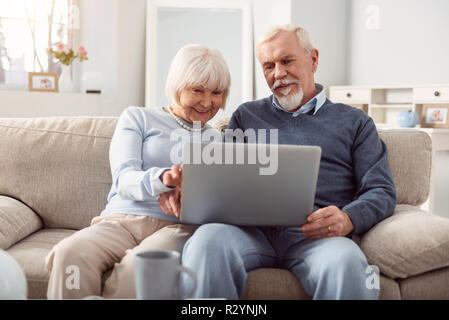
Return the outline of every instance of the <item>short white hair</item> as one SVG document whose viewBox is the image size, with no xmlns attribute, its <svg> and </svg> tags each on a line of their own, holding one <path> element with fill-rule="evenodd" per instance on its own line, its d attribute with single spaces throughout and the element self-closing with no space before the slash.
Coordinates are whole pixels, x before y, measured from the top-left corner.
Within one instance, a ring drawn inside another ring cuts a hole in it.
<svg viewBox="0 0 449 320">
<path fill-rule="evenodd" d="M 311 38 L 306 30 L 298 25 L 293 23 L 288 23 L 290 24 L 285 24 L 275 25 L 271 27 L 263 33 L 258 42 L 255 49 L 257 58 L 260 60 L 260 46 L 265 42 L 270 40 L 277 35 L 281 31 L 291 32 L 295 33 L 300 44 L 304 49 L 309 56 L 311 52 L 315 48 L 312 42 Z"/>
<path fill-rule="evenodd" d="M 224 109 L 229 92 L 231 81 L 229 69 L 221 53 L 217 50 L 213 50 L 201 45 L 194 44 L 190 44 L 184 46 L 178 51 L 173 60 L 170 67 L 167 78 L 165 91 L 168 99 L 173 103 L 180 104 L 179 97 L 182 90 L 189 87 L 198 86 L 202 86 L 207 89 L 223 91 L 223 103 L 221 108 Z"/>
</svg>

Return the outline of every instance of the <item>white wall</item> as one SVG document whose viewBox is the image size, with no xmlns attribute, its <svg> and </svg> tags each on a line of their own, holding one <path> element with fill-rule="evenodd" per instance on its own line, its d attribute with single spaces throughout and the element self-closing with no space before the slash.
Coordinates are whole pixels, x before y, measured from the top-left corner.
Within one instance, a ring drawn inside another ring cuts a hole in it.
<svg viewBox="0 0 449 320">
<path fill-rule="evenodd" d="M 146 0 L 118 0 L 119 5 L 118 7 L 119 17 L 118 22 L 119 26 L 118 39 L 118 61 L 117 96 L 117 100 L 115 106 L 110 110 L 115 112 L 130 105 L 136 105 L 143 106 L 145 95 L 145 48 L 146 8 Z"/>
<path fill-rule="evenodd" d="M 444 217 L 449 218 L 449 203 L 448 199 L 449 179 L 449 151 L 440 151 L 436 152 L 435 163 L 436 172 L 438 172 L 435 177 L 434 211 L 435 213 Z"/>
<path fill-rule="evenodd" d="M 446 17 L 449 10 L 449 1 L 445 0 L 331 0 L 276 0 L 253 0 L 254 39 L 257 40 L 261 33 L 271 25 L 279 23 L 295 22 L 305 27 L 310 33 L 320 53 L 319 67 L 315 79 L 324 85 L 363 84 L 402 84 L 449 83 L 449 21 Z M 70 98 L 61 94 L 0 92 L 0 116 L 15 117 L 66 115 L 118 115 L 129 105 L 144 105 L 144 95 L 146 0 L 81 0 L 83 38 L 81 42 L 89 52 L 90 60 L 84 62 L 81 69 L 102 72 L 105 77 L 105 94 L 96 97 L 70 93 Z M 254 98 L 263 98 L 270 94 L 257 59 L 254 59 Z M 366 28 L 366 6 L 375 4 L 380 10 L 380 30 L 370 30 Z"/>
<path fill-rule="evenodd" d="M 320 83 L 327 87 L 330 85 L 337 85 L 347 83 L 348 79 L 347 66 L 348 61 L 347 57 L 349 50 L 349 41 L 348 32 L 350 16 L 350 0 L 313 0 L 315 1 L 305 0 L 264 1 L 254 0 L 254 26 L 255 40 L 257 41 L 262 32 L 272 25 L 293 22 L 305 28 L 309 33 L 315 46 L 319 51 L 319 64 L 318 69 L 315 75 L 315 81 Z M 255 61 L 255 96 L 257 99 L 265 97 L 272 93 L 267 86 L 260 66 L 256 58 Z"/>
<path fill-rule="evenodd" d="M 317 71 L 315 75 L 315 81 L 322 84 L 326 87 L 330 85 L 339 85 L 347 82 L 347 55 L 349 50 L 347 32 L 348 34 L 349 7 L 348 0 L 316 0 L 312 1 L 308 0 L 294 0 L 292 3 L 292 21 L 306 29 L 311 37 L 314 45 L 319 50 L 319 62 Z"/>
<path fill-rule="evenodd" d="M 89 58 L 81 69 L 93 71 L 99 71 L 103 74 L 106 87 L 104 94 L 98 95 L 75 93 L 66 94 L 33 92 L 14 92 L 0 91 L 0 117 L 30 117 L 53 116 L 118 116 L 128 105 L 144 105 L 145 33 L 146 0 L 81 0 L 82 20 L 81 19 L 82 37 L 79 43 L 85 45 Z M 89 17 L 88 21 L 84 18 Z"/>
<path fill-rule="evenodd" d="M 91 72 L 97 72 L 101 75 L 102 81 L 102 94 L 111 95 L 115 94 L 118 64 L 117 56 L 118 46 L 118 4 L 119 0 L 100 0 L 90 1 L 82 0 L 80 3 L 80 41 L 79 45 L 83 45 L 88 51 L 89 60 L 79 64 L 80 74 Z"/>
<path fill-rule="evenodd" d="M 156 106 L 164 106 L 168 105 L 169 101 L 165 93 L 165 86 L 169 67 L 175 55 L 181 47 L 191 43 L 201 44 L 213 49 L 219 50 L 223 56 L 228 66 L 231 77 L 231 88 L 227 103 L 225 110 L 221 110 L 217 117 L 222 116 L 231 116 L 233 112 L 242 102 L 242 72 L 243 64 L 240 44 L 242 43 L 242 10 L 239 9 L 211 10 L 197 8 L 193 9 L 185 8 L 157 8 L 157 15 L 158 19 L 157 28 L 157 44 L 156 55 L 157 63 L 155 67 L 157 76 L 156 86 Z M 185 26 L 190 26 L 190 28 L 185 28 Z M 210 28 L 213 24 L 214 28 Z"/>
<path fill-rule="evenodd" d="M 407 85 L 414 84 L 422 84 L 449 83 L 449 1 L 445 0 L 352 0 L 351 5 L 351 22 L 350 41 L 351 45 L 348 83 L 357 85 L 368 84 L 386 85 L 391 84 Z M 373 16 L 365 11 L 368 5 L 376 5 L 379 9 L 379 29 L 370 29 L 366 28 L 366 20 Z"/>
<path fill-rule="evenodd" d="M 278 0 L 274 1 L 270 0 L 253 0 L 253 13 L 254 35 L 254 42 L 256 43 L 265 30 L 271 26 L 277 24 L 283 24 L 292 22 L 292 3 L 296 0 Z M 256 99 L 264 98 L 272 94 L 266 83 L 260 64 L 256 57 L 254 57 L 254 70 L 255 75 L 254 88 L 254 95 Z"/>
</svg>

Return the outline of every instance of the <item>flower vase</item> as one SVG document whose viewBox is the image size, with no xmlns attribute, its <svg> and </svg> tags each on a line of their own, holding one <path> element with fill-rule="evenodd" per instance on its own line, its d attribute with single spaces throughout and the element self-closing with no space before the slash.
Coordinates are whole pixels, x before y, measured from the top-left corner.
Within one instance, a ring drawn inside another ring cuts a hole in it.
<svg viewBox="0 0 449 320">
<path fill-rule="evenodd" d="M 59 88 L 59 92 L 63 93 L 66 92 L 74 92 L 75 90 L 75 82 L 72 78 L 71 73 L 71 66 L 69 65 L 61 65 L 62 67 L 62 71 L 59 77 L 58 84 Z"/>
</svg>

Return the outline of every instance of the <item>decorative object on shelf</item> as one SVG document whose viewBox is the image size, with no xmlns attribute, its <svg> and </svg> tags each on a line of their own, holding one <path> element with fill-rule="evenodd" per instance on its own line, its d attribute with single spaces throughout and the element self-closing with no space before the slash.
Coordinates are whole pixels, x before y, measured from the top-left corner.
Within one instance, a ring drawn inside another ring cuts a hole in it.
<svg viewBox="0 0 449 320">
<path fill-rule="evenodd" d="M 3 250 L 0 249 L 0 300 L 21 300 L 27 299 L 27 284 L 25 276 L 20 266 L 14 258 L 9 254 Z"/>
<path fill-rule="evenodd" d="M 408 111 L 403 111 L 399 112 L 397 119 L 397 122 L 400 127 L 407 127 L 412 128 L 416 126 L 419 122 L 419 117 L 417 113 L 410 110 Z"/>
<path fill-rule="evenodd" d="M 62 67 L 62 71 L 59 80 L 59 92 L 73 92 L 75 88 L 75 82 L 72 77 L 71 70 L 71 66 L 73 61 L 78 60 L 81 62 L 88 59 L 87 52 L 83 46 L 79 46 L 76 54 L 72 48 L 66 48 L 65 44 L 59 43 L 56 49 L 48 48 L 47 53 L 52 55 L 60 62 Z"/>
<path fill-rule="evenodd" d="M 62 71 L 59 78 L 59 92 L 63 93 L 66 92 L 73 92 L 75 89 L 75 82 L 72 77 L 71 72 L 71 66 L 63 65 L 62 66 Z"/>
<path fill-rule="evenodd" d="M 433 128 L 449 128 L 449 104 L 427 104 L 423 106 L 422 119 L 422 127 Z"/>
<path fill-rule="evenodd" d="M 56 73 L 28 72 L 28 87 L 29 91 L 35 91 L 54 92 L 58 92 L 58 74 Z"/>
<path fill-rule="evenodd" d="M 100 72 L 88 72 L 84 73 L 81 79 L 81 92 L 84 93 L 92 93 L 101 94 L 103 85 L 103 80 Z"/>
</svg>

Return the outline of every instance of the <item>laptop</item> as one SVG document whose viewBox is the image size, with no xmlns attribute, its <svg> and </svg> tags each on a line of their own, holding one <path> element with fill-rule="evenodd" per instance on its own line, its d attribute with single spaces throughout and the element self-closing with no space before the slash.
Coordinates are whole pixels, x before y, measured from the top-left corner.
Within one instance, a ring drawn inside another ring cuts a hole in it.
<svg viewBox="0 0 449 320">
<path fill-rule="evenodd" d="M 180 219 L 182 223 L 198 225 L 209 223 L 222 223 L 240 226 L 299 226 L 305 223 L 308 215 L 313 212 L 316 187 L 322 149 L 318 146 L 269 145 L 242 143 L 212 143 L 189 142 L 183 145 L 183 174 Z"/>
</svg>

